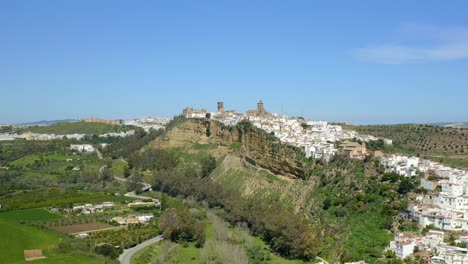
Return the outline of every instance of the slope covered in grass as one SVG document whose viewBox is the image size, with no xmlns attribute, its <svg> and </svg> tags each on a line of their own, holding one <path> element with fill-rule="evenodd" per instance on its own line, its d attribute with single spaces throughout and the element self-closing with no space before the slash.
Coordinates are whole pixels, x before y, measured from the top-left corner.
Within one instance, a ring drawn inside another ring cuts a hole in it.
<svg viewBox="0 0 468 264">
<path fill-rule="evenodd" d="M 0 253 L 2 263 L 16 264 L 17 263 L 29 263 L 24 260 L 23 250 L 28 249 L 42 249 L 45 256 L 49 258 L 46 259 L 33 261 L 35 263 L 63 263 L 72 264 L 77 263 L 92 264 L 101 262 L 85 256 L 75 256 L 61 255 L 56 252 L 56 247 L 61 240 L 61 236 L 57 233 L 43 230 L 33 227 L 18 224 L 10 221 L 0 220 L 0 232 L 1 236 L 0 243 Z"/>
</svg>

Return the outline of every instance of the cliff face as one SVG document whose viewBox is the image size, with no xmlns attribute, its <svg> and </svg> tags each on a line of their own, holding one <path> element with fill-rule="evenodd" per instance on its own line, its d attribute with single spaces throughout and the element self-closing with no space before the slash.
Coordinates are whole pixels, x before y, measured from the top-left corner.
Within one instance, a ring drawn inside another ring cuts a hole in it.
<svg viewBox="0 0 468 264">
<path fill-rule="evenodd" d="M 234 127 L 228 127 L 217 121 L 202 119 L 189 119 L 183 123 L 172 129 L 166 133 L 166 140 L 191 141 L 195 141 L 201 143 L 215 143 L 220 146 L 229 147 L 236 145 L 236 153 L 253 165 L 261 167 L 269 170 L 273 173 L 293 178 L 305 178 L 305 165 L 302 161 L 301 151 L 294 147 L 281 143 L 278 138 L 265 132 L 265 131 L 255 127 L 250 122 L 241 122 Z"/>
</svg>

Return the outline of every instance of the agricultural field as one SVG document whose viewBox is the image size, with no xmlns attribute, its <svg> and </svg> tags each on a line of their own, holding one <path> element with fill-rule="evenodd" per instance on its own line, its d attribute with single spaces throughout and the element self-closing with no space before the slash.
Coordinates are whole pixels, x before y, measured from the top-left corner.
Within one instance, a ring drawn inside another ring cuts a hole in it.
<svg viewBox="0 0 468 264">
<path fill-rule="evenodd" d="M 21 237 L 22 243 L 10 245 L 17 248 L 15 254 L 9 258 L 14 259 L 6 263 L 23 263 L 23 250 L 33 250 L 40 249 L 47 258 L 42 260 L 34 260 L 34 263 L 102 263 L 111 259 L 95 253 L 96 244 L 109 243 L 124 248 L 128 248 L 137 244 L 160 233 L 156 219 L 147 224 L 117 225 L 108 224 L 114 216 L 126 216 L 130 214 L 137 214 L 151 211 L 156 216 L 160 214 L 157 209 L 138 210 L 129 208 L 126 204 L 120 204 L 115 201 L 123 198 L 130 200 L 126 197 L 121 197 L 117 199 L 110 199 L 118 196 L 104 194 L 92 195 L 88 193 L 73 191 L 47 190 L 49 191 L 31 192 L 42 198 L 49 198 L 46 203 L 55 206 L 60 213 L 52 213 L 42 208 L 35 208 L 0 212 L 0 234 L 4 234 L 2 229 L 7 229 L 8 225 L 16 228 L 13 232 L 22 232 L 31 236 L 25 238 Z M 80 205 L 88 203 L 98 204 L 102 202 L 114 200 L 115 205 L 89 214 L 80 214 L 81 210 L 76 211 L 62 210 L 71 206 L 70 201 L 80 201 L 72 205 Z M 72 238 L 67 235 L 88 232 L 90 236 L 84 239 Z M 41 236 L 44 236 L 44 243 L 24 244 L 28 241 L 41 241 Z M 59 201 L 60 196 L 67 197 L 66 203 Z M 0 243 L 0 249 L 9 248 Z M 23 200 L 15 200 L 15 203 L 27 202 Z M 96 259 L 85 257 L 92 254 Z M 18 196 L 25 198 L 29 193 Z M 33 205 L 42 204 L 42 200 Z M 70 260 L 71 254 L 75 258 Z"/>
<path fill-rule="evenodd" d="M 44 209 L 38 208 L 34 209 L 30 209 L 13 211 L 1 212 L 0 215 L 0 219 L 2 220 L 19 221 L 23 221 L 27 222 L 32 221 L 41 221 L 50 220 L 61 219 L 62 217 L 61 215 L 57 214 L 53 214 Z"/>
<path fill-rule="evenodd" d="M 79 263 L 88 264 L 103 263 L 100 261 L 93 258 L 84 256 L 68 255 L 57 252 L 57 246 L 63 238 L 60 234 L 50 231 L 41 230 L 35 227 L 28 226 L 1 219 L 0 222 L 0 231 L 1 237 L 0 241 L 1 257 L 2 263 L 16 264 L 17 263 L 29 263 L 24 260 L 23 250 L 28 249 L 42 249 L 47 259 L 33 261 L 36 263 L 49 263 L 47 264 L 64 263 L 70 264 Z"/>
</svg>

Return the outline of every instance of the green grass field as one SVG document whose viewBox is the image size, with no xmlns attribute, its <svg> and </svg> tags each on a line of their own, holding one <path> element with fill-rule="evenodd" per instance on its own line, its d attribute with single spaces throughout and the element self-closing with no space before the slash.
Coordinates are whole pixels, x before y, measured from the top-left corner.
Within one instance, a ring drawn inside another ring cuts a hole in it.
<svg viewBox="0 0 468 264">
<path fill-rule="evenodd" d="M 0 213 L 0 219 L 4 220 L 21 221 L 37 221 L 48 220 L 59 219 L 63 217 L 61 215 L 49 213 L 46 209 L 30 209 L 13 211 L 3 212 Z"/>
<path fill-rule="evenodd" d="M 0 232 L 1 236 L 0 243 L 0 248 L 1 262 L 10 264 L 23 263 L 29 263 L 24 260 L 23 250 L 28 249 L 43 249 L 43 254 L 49 258 L 35 261 L 32 263 L 48 263 L 53 264 L 57 263 L 76 264 L 81 263 L 88 264 L 101 263 L 98 260 L 84 256 L 71 256 L 61 255 L 56 252 L 55 248 L 61 240 L 61 235 L 54 232 L 42 230 L 34 227 L 27 226 L 4 220 L 0 220 Z"/>
</svg>

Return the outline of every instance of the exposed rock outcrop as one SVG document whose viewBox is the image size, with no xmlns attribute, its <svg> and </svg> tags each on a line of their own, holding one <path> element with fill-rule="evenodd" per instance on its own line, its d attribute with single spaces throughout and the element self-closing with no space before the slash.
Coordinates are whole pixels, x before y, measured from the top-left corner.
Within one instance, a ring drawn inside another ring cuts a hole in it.
<svg viewBox="0 0 468 264">
<path fill-rule="evenodd" d="M 306 178 L 306 165 L 303 161 L 303 155 L 300 149 L 280 142 L 279 139 L 261 129 L 254 127 L 250 122 L 244 121 L 233 127 L 226 126 L 218 121 L 205 119 L 187 119 L 186 121 L 166 132 L 166 138 L 160 140 L 170 141 L 172 146 L 182 146 L 188 142 L 209 143 L 214 143 L 224 147 L 231 148 L 233 153 L 240 155 L 245 161 L 268 170 L 273 173 L 293 178 Z"/>
</svg>

